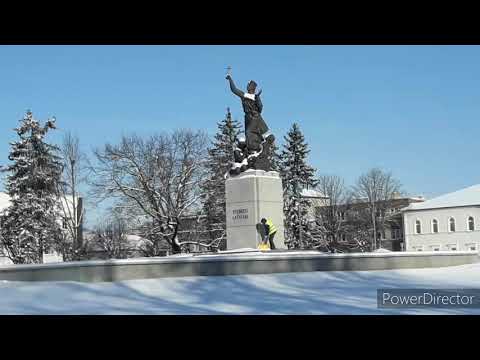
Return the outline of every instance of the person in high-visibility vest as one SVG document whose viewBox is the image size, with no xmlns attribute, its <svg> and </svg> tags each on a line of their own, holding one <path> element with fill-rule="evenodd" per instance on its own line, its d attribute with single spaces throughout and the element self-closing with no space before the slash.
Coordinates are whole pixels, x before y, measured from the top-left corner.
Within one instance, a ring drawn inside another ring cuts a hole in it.
<svg viewBox="0 0 480 360">
<path fill-rule="evenodd" d="M 269 219 L 261 218 L 261 222 L 265 227 L 265 233 L 266 235 L 264 241 L 265 245 L 268 239 L 270 245 L 270 249 L 274 251 L 275 247 L 273 240 L 277 230 L 272 221 Z"/>
</svg>

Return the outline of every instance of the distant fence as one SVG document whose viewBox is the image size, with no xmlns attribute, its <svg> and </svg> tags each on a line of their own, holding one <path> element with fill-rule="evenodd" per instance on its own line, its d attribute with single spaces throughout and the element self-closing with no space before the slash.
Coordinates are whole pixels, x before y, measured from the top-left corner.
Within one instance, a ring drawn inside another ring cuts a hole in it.
<svg viewBox="0 0 480 360">
<path fill-rule="evenodd" d="M 292 272 L 374 270 L 443 267 L 474 263 L 479 262 L 479 254 L 475 251 L 435 252 L 368 253 L 344 254 L 330 254 L 311 252 L 297 252 L 291 251 L 275 252 L 263 253 L 245 253 L 241 254 L 227 253 L 217 255 L 173 256 L 162 258 L 149 258 L 118 260 L 87 261 L 33 265 L 0 266 L 0 280 L 21 281 L 61 281 L 104 282 L 152 278 L 194 276 L 211 276 Z"/>
</svg>

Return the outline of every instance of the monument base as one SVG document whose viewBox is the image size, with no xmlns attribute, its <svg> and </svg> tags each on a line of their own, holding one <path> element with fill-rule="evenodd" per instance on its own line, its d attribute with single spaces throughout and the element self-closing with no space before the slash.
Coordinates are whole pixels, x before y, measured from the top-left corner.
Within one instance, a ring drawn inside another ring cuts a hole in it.
<svg viewBox="0 0 480 360">
<path fill-rule="evenodd" d="M 226 180 L 226 207 L 227 249 L 256 248 L 262 240 L 258 230 L 260 222 L 262 218 L 270 219 L 277 229 L 274 239 L 275 247 L 280 249 L 286 248 L 284 240 L 283 191 L 282 182 L 278 173 L 273 171 L 268 172 L 261 170 L 254 170 L 250 169 Z"/>
</svg>

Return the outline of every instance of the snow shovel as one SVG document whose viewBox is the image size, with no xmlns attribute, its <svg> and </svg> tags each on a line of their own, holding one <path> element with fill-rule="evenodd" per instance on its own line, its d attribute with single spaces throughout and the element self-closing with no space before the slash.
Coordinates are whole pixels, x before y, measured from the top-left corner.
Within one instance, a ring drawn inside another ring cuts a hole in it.
<svg viewBox="0 0 480 360">
<path fill-rule="evenodd" d="M 258 247 L 259 250 L 270 250 L 270 245 L 268 241 L 269 240 L 265 241 L 264 241 L 259 244 Z"/>
<path fill-rule="evenodd" d="M 270 250 L 269 244 L 261 243 L 258 245 L 258 249 L 261 250 Z"/>
</svg>

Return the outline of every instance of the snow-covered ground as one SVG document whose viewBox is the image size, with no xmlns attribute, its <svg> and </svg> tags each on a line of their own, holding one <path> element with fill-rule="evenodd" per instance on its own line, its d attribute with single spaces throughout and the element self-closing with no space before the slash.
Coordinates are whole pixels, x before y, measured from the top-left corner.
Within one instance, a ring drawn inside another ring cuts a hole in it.
<svg viewBox="0 0 480 360">
<path fill-rule="evenodd" d="M 376 300 L 376 288 L 451 288 L 455 289 L 468 288 L 480 288 L 480 263 L 452 267 L 425 269 L 387 270 L 381 271 L 287 273 L 278 274 L 169 278 L 125 281 L 113 283 L 39 282 L 18 282 L 0 281 L 0 314 L 480 314 L 480 309 L 377 309 Z"/>
</svg>

